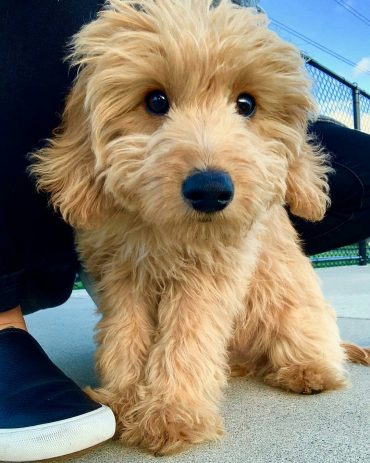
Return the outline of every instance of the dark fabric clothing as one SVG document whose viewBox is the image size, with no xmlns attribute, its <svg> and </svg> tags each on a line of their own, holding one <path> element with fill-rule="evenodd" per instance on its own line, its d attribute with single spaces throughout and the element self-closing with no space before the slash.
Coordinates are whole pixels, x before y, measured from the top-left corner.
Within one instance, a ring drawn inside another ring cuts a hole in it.
<svg viewBox="0 0 370 463">
<path fill-rule="evenodd" d="M 71 35 L 78 31 L 82 24 L 91 20 L 102 4 L 97 0 L 40 0 L 36 2 L 22 2 L 22 7 L 8 0 L 0 0 L 1 11 L 0 20 L 1 39 L 0 44 L 0 311 L 5 311 L 20 304 L 25 313 L 61 304 L 70 296 L 78 264 L 74 248 L 72 230 L 47 206 L 47 197 L 36 193 L 33 183 L 26 174 L 27 154 L 41 145 L 43 139 L 47 138 L 58 124 L 65 96 L 74 76 L 63 61 L 66 51 L 66 45 Z M 318 224 L 310 223 L 292 216 L 293 221 L 302 238 L 307 253 L 311 254 L 329 250 L 370 236 L 370 136 L 327 122 L 317 122 L 311 128 L 332 154 L 332 163 L 336 173 L 330 177 L 332 205 L 324 220 Z"/>
<path fill-rule="evenodd" d="M 47 138 L 58 124 L 65 96 L 73 78 L 73 73 L 68 71 L 68 63 L 62 62 L 67 50 L 66 45 L 71 35 L 77 32 L 82 24 L 91 20 L 100 6 L 98 0 L 40 0 L 36 2 L 24 2 L 20 5 L 13 1 L 0 0 L 1 11 L 0 20 L 1 39 L 0 44 L 0 311 L 9 309 L 20 304 L 25 312 L 60 304 L 69 297 L 75 277 L 78 262 L 74 250 L 72 230 L 48 207 L 45 196 L 36 194 L 33 184 L 26 174 L 27 154 L 41 145 L 43 139 Z"/>
<path fill-rule="evenodd" d="M 360 241 L 370 237 L 370 135 L 356 130 L 350 129 L 341 125 L 325 121 L 318 121 L 312 125 L 310 129 L 331 155 L 331 164 L 335 172 L 329 178 L 331 202 L 331 206 L 328 210 L 324 219 L 320 222 L 309 222 L 291 215 L 291 219 L 301 237 L 305 252 L 309 255 L 320 253 Z"/>
<path fill-rule="evenodd" d="M 102 406 L 91 399 L 69 378 L 53 363 L 33 337 L 26 331 L 14 328 L 0 329 L 0 369 L 2 373 L 0 385 L 0 430 L 6 429 L 13 430 L 50 423 L 54 423 L 83 415 L 98 409 Z M 56 436 L 48 429 L 49 435 Z"/>
</svg>

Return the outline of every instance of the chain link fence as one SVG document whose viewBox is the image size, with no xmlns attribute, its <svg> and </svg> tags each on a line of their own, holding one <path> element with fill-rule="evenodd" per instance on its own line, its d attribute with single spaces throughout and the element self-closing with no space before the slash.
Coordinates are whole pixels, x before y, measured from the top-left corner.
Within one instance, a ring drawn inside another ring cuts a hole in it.
<svg viewBox="0 0 370 463">
<path fill-rule="evenodd" d="M 313 80 L 313 92 L 317 101 L 319 106 L 320 114 L 334 119 L 350 128 L 358 129 L 370 134 L 370 95 L 358 88 L 356 84 L 351 83 L 334 73 L 309 57 L 305 56 L 307 69 Z M 323 267 L 345 265 L 366 265 L 370 260 L 370 250 L 369 243 L 365 242 L 361 242 L 311 257 L 314 267 Z"/>
<path fill-rule="evenodd" d="M 361 130 L 367 133 L 370 133 L 370 99 L 369 95 L 366 95 L 361 93 L 360 96 L 360 103 L 361 125 Z"/>
<path fill-rule="evenodd" d="M 327 267 L 351 265 L 366 265 L 367 262 L 370 262 L 370 243 L 366 243 L 362 242 L 347 246 L 324 253 L 313 256 L 310 257 L 314 267 L 320 268 Z"/>
<path fill-rule="evenodd" d="M 307 69 L 313 80 L 313 93 L 319 105 L 320 114 L 335 119 L 348 127 L 358 129 L 370 134 L 370 95 L 358 88 L 356 84 L 351 83 L 323 66 L 311 58 L 305 56 Z"/>
</svg>

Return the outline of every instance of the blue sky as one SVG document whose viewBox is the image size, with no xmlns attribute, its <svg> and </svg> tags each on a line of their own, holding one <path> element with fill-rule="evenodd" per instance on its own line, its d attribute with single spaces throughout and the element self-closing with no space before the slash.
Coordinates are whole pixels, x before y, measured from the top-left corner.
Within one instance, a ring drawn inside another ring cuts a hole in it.
<svg viewBox="0 0 370 463">
<path fill-rule="evenodd" d="M 294 43 L 302 50 L 324 65 L 351 82 L 355 82 L 364 90 L 370 93 L 370 26 L 356 18 L 334 0 L 260 0 L 260 5 L 270 18 L 278 21 L 361 66 L 368 74 L 342 62 L 289 33 L 273 25 L 269 26 L 285 39 Z M 370 20 L 370 0 L 342 0 L 358 12 Z"/>
</svg>

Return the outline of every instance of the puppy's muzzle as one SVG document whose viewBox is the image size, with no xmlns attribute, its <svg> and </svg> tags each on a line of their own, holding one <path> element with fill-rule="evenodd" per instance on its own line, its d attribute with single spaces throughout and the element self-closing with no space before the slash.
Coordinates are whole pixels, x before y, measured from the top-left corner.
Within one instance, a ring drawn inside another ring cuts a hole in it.
<svg viewBox="0 0 370 463">
<path fill-rule="evenodd" d="M 232 202 L 234 195 L 234 186 L 230 175 L 224 172 L 218 171 L 207 170 L 205 171 L 199 171 L 187 177 L 183 183 L 182 188 L 183 199 L 196 211 L 206 213 L 213 213 L 224 209 Z"/>
</svg>

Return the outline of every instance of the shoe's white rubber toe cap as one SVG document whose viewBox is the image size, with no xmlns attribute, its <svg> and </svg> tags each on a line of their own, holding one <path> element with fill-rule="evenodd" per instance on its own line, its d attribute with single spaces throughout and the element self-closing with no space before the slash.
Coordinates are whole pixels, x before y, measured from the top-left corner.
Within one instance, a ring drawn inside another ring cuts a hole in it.
<svg viewBox="0 0 370 463">
<path fill-rule="evenodd" d="M 60 421 L 22 428 L 12 429 L 0 429 L 0 461 L 11 462 L 30 462 L 53 458 L 71 454 L 97 445 L 113 437 L 116 426 L 115 419 L 112 411 L 107 407 L 103 405 L 100 408 L 82 415 Z"/>
</svg>

